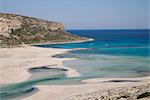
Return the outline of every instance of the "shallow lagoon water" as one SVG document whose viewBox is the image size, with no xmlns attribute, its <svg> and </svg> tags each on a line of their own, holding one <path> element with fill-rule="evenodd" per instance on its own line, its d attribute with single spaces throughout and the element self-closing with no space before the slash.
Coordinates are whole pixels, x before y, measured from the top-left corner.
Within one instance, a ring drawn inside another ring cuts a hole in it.
<svg viewBox="0 0 150 100">
<path fill-rule="evenodd" d="M 3 100 L 20 100 L 20 99 L 30 95 L 32 95 L 37 92 L 38 92 L 38 89 L 33 86 L 37 85 L 62 85 L 77 84 L 81 84 L 81 82 L 80 81 L 84 78 L 80 77 L 76 77 L 70 78 L 72 77 L 68 78 L 65 75 L 65 73 L 66 69 L 58 68 L 50 68 L 50 69 L 46 67 L 41 67 L 37 68 L 33 68 L 28 71 L 31 73 L 31 77 L 27 80 L 19 83 L 9 84 L 0 85 L 0 99 Z"/>
<path fill-rule="evenodd" d="M 144 57 L 139 57 L 123 56 L 124 57 L 120 56 L 104 55 L 98 55 L 92 54 L 87 56 L 87 54 L 79 54 L 81 55 L 76 54 L 70 55 L 72 54 L 68 54 L 68 56 L 75 56 L 80 59 L 76 60 L 70 61 L 67 61 L 64 63 L 66 67 L 67 66 L 76 69 L 84 76 L 101 77 L 101 78 L 110 77 L 133 77 L 148 76 L 149 74 L 149 59 L 148 59 Z"/>
</svg>

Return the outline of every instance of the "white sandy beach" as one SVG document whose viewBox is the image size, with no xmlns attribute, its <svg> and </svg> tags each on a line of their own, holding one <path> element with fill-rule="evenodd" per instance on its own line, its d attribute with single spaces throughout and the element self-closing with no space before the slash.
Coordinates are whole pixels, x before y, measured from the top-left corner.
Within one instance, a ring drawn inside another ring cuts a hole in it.
<svg viewBox="0 0 150 100">
<path fill-rule="evenodd" d="M 57 58 L 51 57 L 57 54 L 65 53 L 66 52 L 70 50 L 68 49 L 60 49 L 48 48 L 44 48 L 29 46 L 25 46 L 27 47 L 17 48 L 13 48 L 9 49 L 9 48 L 0 49 L 0 84 L 16 83 L 19 82 L 27 80 L 30 76 L 30 74 L 28 71 L 28 69 L 35 67 L 45 66 L 54 67 L 64 68 L 68 70 L 65 74 L 69 77 L 80 76 L 80 73 L 73 69 L 63 66 L 63 61 L 70 60 L 72 60 L 72 58 Z M 82 80 L 87 84 L 75 85 L 41 85 L 33 86 L 38 88 L 39 90 L 40 91 L 26 98 L 23 99 L 25 100 L 54 100 L 63 99 L 69 96 L 81 94 L 90 93 L 96 91 L 120 87 L 124 87 L 131 86 L 148 84 L 150 77 L 143 77 L 139 78 L 101 78 Z M 104 81 L 109 81 L 111 80 L 139 80 L 136 82 L 116 82 L 118 83 L 112 82 L 108 82 L 104 83 Z"/>
<path fill-rule="evenodd" d="M 69 50 L 70 49 L 55 49 L 51 48 L 45 49 L 47 48 L 43 48 L 27 46 L 26 47 L 20 48 L 10 48 L 12 49 L 6 48 L 0 49 L 0 84 L 10 83 L 14 83 L 23 81 L 29 78 L 30 76 L 30 75 L 27 70 L 34 67 L 47 66 L 56 67 L 69 69 L 68 70 L 66 73 L 68 77 L 75 76 L 79 76 L 79 73 L 72 69 L 67 67 L 63 66 L 63 61 L 68 60 L 72 60 L 69 58 L 70 59 L 62 58 L 54 58 L 51 56 L 58 54 L 63 53 Z"/>
</svg>

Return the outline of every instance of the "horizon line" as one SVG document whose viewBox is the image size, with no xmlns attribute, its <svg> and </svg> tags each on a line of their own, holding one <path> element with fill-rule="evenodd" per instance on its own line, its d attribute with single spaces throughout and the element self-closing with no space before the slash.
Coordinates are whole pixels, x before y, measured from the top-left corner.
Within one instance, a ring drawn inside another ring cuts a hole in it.
<svg viewBox="0 0 150 100">
<path fill-rule="evenodd" d="M 110 29 L 112 28 L 108 29 L 99 29 L 101 28 L 97 29 L 92 28 L 94 29 L 90 28 L 92 29 L 85 29 L 87 28 L 83 29 L 77 28 L 79 29 L 75 28 L 77 29 L 65 29 L 68 30 L 150 30 L 150 28 L 146 29 L 145 28 L 137 29 L 132 28 L 134 29 L 131 28 L 127 29 L 118 29 L 120 28 L 116 29 L 118 28 L 114 29 Z"/>
</svg>

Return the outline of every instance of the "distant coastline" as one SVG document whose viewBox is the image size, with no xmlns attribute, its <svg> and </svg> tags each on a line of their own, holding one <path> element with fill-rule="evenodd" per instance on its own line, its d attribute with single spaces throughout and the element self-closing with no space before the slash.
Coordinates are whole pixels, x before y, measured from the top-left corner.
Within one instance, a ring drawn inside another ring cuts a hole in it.
<svg viewBox="0 0 150 100">
<path fill-rule="evenodd" d="M 31 46 L 41 45 L 52 44 L 64 44 L 77 43 L 87 42 L 94 41 L 94 39 L 92 38 L 87 38 L 87 40 L 82 40 L 76 41 L 64 42 L 52 42 L 42 43 L 30 44 L 27 45 Z"/>
</svg>

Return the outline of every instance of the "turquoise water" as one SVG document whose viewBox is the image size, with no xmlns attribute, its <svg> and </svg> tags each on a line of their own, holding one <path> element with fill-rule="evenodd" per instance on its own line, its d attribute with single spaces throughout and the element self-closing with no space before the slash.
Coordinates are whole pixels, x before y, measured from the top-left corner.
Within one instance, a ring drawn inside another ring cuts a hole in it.
<svg viewBox="0 0 150 100">
<path fill-rule="evenodd" d="M 65 62 L 65 66 L 71 67 L 79 71 L 82 75 L 84 77 L 90 76 L 95 77 L 131 77 L 148 76 L 150 71 L 149 60 L 149 52 L 150 48 L 149 43 L 149 30 L 72 30 L 71 32 L 81 36 L 93 38 L 95 39 L 95 41 L 80 43 L 61 44 L 53 45 L 44 45 L 40 46 L 43 47 L 50 48 L 48 47 L 62 48 L 87 48 L 87 50 L 79 50 L 71 51 L 71 52 L 67 54 L 57 55 L 57 57 L 65 57 L 78 58 L 78 60 L 69 61 Z"/>
<path fill-rule="evenodd" d="M 70 53 L 66 54 L 57 55 L 56 57 L 61 57 L 78 58 L 78 60 L 67 61 L 63 63 L 65 66 L 73 68 L 80 72 L 81 76 L 79 77 L 66 77 L 64 73 L 65 73 L 66 70 L 62 69 L 48 69 L 46 66 L 39 69 L 35 69 L 35 68 L 29 70 L 29 73 L 31 73 L 31 77 L 27 80 L 19 83 L 11 84 L 6 84 L 0 85 L 0 96 L 1 100 L 13 100 L 20 99 L 38 92 L 38 89 L 33 87 L 36 85 L 45 85 L 43 84 L 51 85 L 55 84 L 59 85 L 64 84 L 62 85 L 75 84 L 83 84 L 80 80 L 91 78 L 100 77 L 104 78 L 105 77 L 134 77 L 149 76 L 150 69 L 149 62 L 150 61 L 149 56 L 149 52 L 150 48 L 149 43 L 149 30 L 70 30 L 71 32 L 81 36 L 93 38 L 95 39 L 95 41 L 80 43 L 61 44 L 53 45 L 39 45 L 40 47 L 49 48 L 53 47 L 54 48 L 88 48 L 85 50 L 79 50 L 71 51 Z"/>
<path fill-rule="evenodd" d="M 31 72 L 29 71 L 31 73 L 31 77 L 27 80 L 22 82 L 11 84 L 1 84 L 0 87 L 0 100 L 19 100 L 26 97 L 34 94 L 38 92 L 39 91 L 38 88 L 33 87 L 36 85 L 60 85 L 64 84 L 62 85 L 77 84 L 83 84 L 80 81 L 86 78 L 80 77 L 71 77 L 67 78 L 64 73 L 66 72 L 62 70 L 61 69 L 60 67 L 60 71 L 58 67 L 58 70 L 49 69 L 45 70 L 40 70 Z"/>
</svg>

